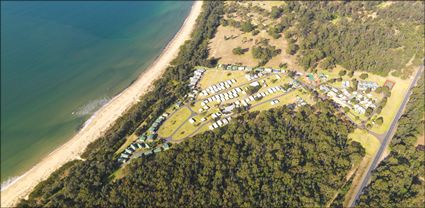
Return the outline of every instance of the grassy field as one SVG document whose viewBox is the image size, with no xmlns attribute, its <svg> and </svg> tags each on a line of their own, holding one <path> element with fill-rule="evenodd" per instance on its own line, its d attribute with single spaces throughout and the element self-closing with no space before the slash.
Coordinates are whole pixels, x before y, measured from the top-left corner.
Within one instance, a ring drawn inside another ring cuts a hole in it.
<svg viewBox="0 0 425 208">
<path fill-rule="evenodd" d="M 194 132 L 197 128 L 199 126 L 194 126 L 196 125 L 189 123 L 191 122 L 186 121 L 183 126 L 179 129 L 173 137 L 173 140 L 180 140 L 188 136 Z"/>
<path fill-rule="evenodd" d="M 202 90 L 210 86 L 226 80 L 235 79 L 237 82 L 233 84 L 233 86 L 241 84 L 242 82 L 246 82 L 245 73 L 244 71 L 227 71 L 219 69 L 208 69 L 204 74 L 200 82 L 200 86 Z"/>
<path fill-rule="evenodd" d="M 298 96 L 304 99 L 307 103 L 312 104 L 313 104 L 313 101 L 308 94 L 305 94 L 302 89 L 299 89 L 292 91 L 287 94 L 276 99 L 280 102 L 274 105 L 271 105 L 270 101 L 254 107 L 250 109 L 251 112 L 256 111 L 268 110 L 269 109 L 274 108 L 293 103 L 296 101 L 296 97 Z M 266 99 L 270 99 L 274 97 L 279 97 L 277 96 L 284 94 L 280 92 L 273 95 L 274 96 L 269 96 L 265 98 L 258 102 L 260 102 L 264 101 Z"/>
<path fill-rule="evenodd" d="M 185 107 L 180 108 L 182 109 L 177 110 L 175 114 L 174 114 L 164 122 L 161 126 L 158 131 L 158 135 L 165 138 L 166 137 L 171 136 L 172 132 L 180 125 L 184 122 L 190 117 L 191 113 L 189 109 Z"/>
<path fill-rule="evenodd" d="M 274 6 L 280 6 L 286 4 L 286 2 L 282 1 L 251 1 L 248 3 L 252 3 L 253 6 L 258 6 L 267 10 L 267 11 L 271 11 L 271 8 Z"/>
<path fill-rule="evenodd" d="M 380 147 L 380 143 L 378 139 L 364 130 L 358 129 L 356 129 L 353 133 L 349 134 L 349 138 L 360 143 L 365 149 L 366 151 L 366 155 L 369 156 L 373 156 L 379 148 Z"/>
<path fill-rule="evenodd" d="M 391 92 L 391 96 L 388 100 L 387 103 L 380 114 L 378 115 L 383 117 L 384 121 L 382 125 L 380 126 L 375 125 L 371 130 L 375 132 L 380 134 L 384 133 L 388 130 L 390 125 L 402 103 L 405 93 L 406 93 L 410 83 L 410 80 L 403 80 L 399 79 L 397 80 L 393 78 L 391 80 L 395 81 L 397 83 L 394 87 Z"/>
</svg>

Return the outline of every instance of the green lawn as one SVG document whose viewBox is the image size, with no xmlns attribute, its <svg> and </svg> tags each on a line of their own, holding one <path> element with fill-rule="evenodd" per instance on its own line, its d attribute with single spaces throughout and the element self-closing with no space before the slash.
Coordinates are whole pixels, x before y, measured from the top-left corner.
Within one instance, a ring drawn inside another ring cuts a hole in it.
<svg viewBox="0 0 425 208">
<path fill-rule="evenodd" d="M 158 131 L 158 135 L 161 137 L 165 137 L 163 138 L 170 136 L 175 129 L 181 124 L 189 119 L 191 113 L 189 109 L 185 107 L 183 107 L 178 110 L 177 110 L 175 114 L 168 118 L 166 120 L 161 126 Z"/>
<path fill-rule="evenodd" d="M 260 111 L 267 110 L 269 109 L 278 107 L 289 104 L 294 103 L 296 99 L 296 97 L 302 95 L 301 91 L 297 89 L 297 90 L 292 91 L 285 95 L 279 98 L 276 99 L 280 102 L 274 105 L 271 105 L 270 101 L 257 106 L 250 109 L 251 113 L 253 111 Z M 274 97 L 276 97 L 284 93 L 282 92 L 278 92 L 280 93 L 277 93 L 272 96 L 268 96 L 265 98 L 264 98 L 258 102 L 264 101 L 262 100 L 264 99 L 270 99 Z"/>
<path fill-rule="evenodd" d="M 180 140 L 188 136 L 193 133 L 197 129 L 199 124 L 199 120 L 193 124 L 186 120 L 186 121 L 182 127 L 174 134 L 173 139 L 174 140 Z M 195 125 L 196 124 L 198 125 Z"/>
<path fill-rule="evenodd" d="M 380 143 L 378 139 L 364 130 L 358 129 L 356 129 L 353 133 L 349 134 L 349 138 L 360 143 L 365 149 L 366 151 L 366 155 L 369 156 L 373 156 L 379 148 L 381 144 Z"/>
<path fill-rule="evenodd" d="M 393 78 L 391 78 L 391 80 L 396 81 L 396 85 L 393 88 L 391 92 L 391 96 L 388 100 L 385 106 L 382 111 L 378 116 L 382 116 L 384 119 L 382 126 L 374 125 L 371 130 L 377 133 L 381 134 L 388 130 L 392 120 L 393 120 L 403 100 L 405 93 L 406 93 L 410 83 L 410 80 L 404 80 L 398 79 L 397 81 Z"/>
</svg>

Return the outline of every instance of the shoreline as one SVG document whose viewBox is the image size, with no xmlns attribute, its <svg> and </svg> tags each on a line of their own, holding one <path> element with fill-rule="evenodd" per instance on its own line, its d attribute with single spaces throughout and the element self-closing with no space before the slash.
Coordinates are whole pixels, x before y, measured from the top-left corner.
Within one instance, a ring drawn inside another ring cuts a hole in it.
<svg viewBox="0 0 425 208">
<path fill-rule="evenodd" d="M 152 63 L 124 90 L 115 96 L 98 110 L 87 120 L 87 124 L 76 133 L 73 137 L 50 153 L 39 162 L 23 174 L 19 176 L 1 191 L 1 207 L 10 207 L 15 205 L 22 198 L 26 198 L 38 183 L 48 178 L 50 174 L 68 162 L 77 159 L 81 159 L 80 156 L 88 145 L 96 140 L 105 133 L 116 120 L 132 106 L 138 102 L 140 97 L 152 89 L 152 83 L 159 78 L 165 71 L 169 64 L 177 55 L 184 42 L 189 39 L 196 23 L 196 20 L 202 10 L 202 1 L 195 1 L 191 8 L 189 15 L 186 18 L 179 30 Z"/>
</svg>

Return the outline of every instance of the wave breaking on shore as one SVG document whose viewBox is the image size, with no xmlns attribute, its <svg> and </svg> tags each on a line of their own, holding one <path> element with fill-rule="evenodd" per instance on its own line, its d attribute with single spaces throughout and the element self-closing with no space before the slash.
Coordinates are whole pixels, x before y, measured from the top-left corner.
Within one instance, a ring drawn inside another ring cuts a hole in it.
<svg viewBox="0 0 425 208">
<path fill-rule="evenodd" d="M 76 111 L 72 112 L 73 115 L 78 116 L 83 116 L 90 115 L 94 113 L 104 105 L 110 101 L 110 98 L 106 97 L 105 97 L 103 98 L 102 98 L 90 101 L 90 102 L 83 106 L 77 109 Z"/>
<path fill-rule="evenodd" d="M 25 174 L 23 175 L 10 177 L 0 184 L 0 190 L 1 192 L 5 190 L 9 187 L 15 183 L 21 178 L 25 175 Z"/>
</svg>

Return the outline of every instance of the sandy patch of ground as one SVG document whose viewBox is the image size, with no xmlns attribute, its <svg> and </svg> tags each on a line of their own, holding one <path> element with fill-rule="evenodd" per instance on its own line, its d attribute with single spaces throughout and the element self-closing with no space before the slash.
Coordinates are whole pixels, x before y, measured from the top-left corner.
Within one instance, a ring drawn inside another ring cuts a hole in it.
<svg viewBox="0 0 425 208">
<path fill-rule="evenodd" d="M 209 45 L 210 49 L 210 57 L 220 58 L 219 63 L 226 64 L 239 64 L 249 66 L 254 66 L 258 65 L 258 60 L 254 59 L 251 51 L 252 47 L 256 45 L 255 42 L 263 38 L 269 39 L 269 44 L 276 47 L 277 49 L 281 49 L 281 53 L 271 59 L 266 65 L 270 67 L 278 67 L 282 63 L 287 63 L 289 68 L 298 70 L 302 69 L 296 63 L 296 57 L 286 53 L 287 45 L 288 45 L 286 40 L 283 36 L 278 39 L 275 39 L 268 35 L 266 31 L 262 31 L 254 37 L 251 33 L 242 33 L 239 29 L 229 26 L 224 27 L 220 25 L 214 38 L 210 41 Z M 237 47 L 240 47 L 244 49 L 250 49 L 242 55 L 237 55 L 233 54 L 232 50 Z M 227 40 L 223 37 L 234 37 Z"/>
</svg>

